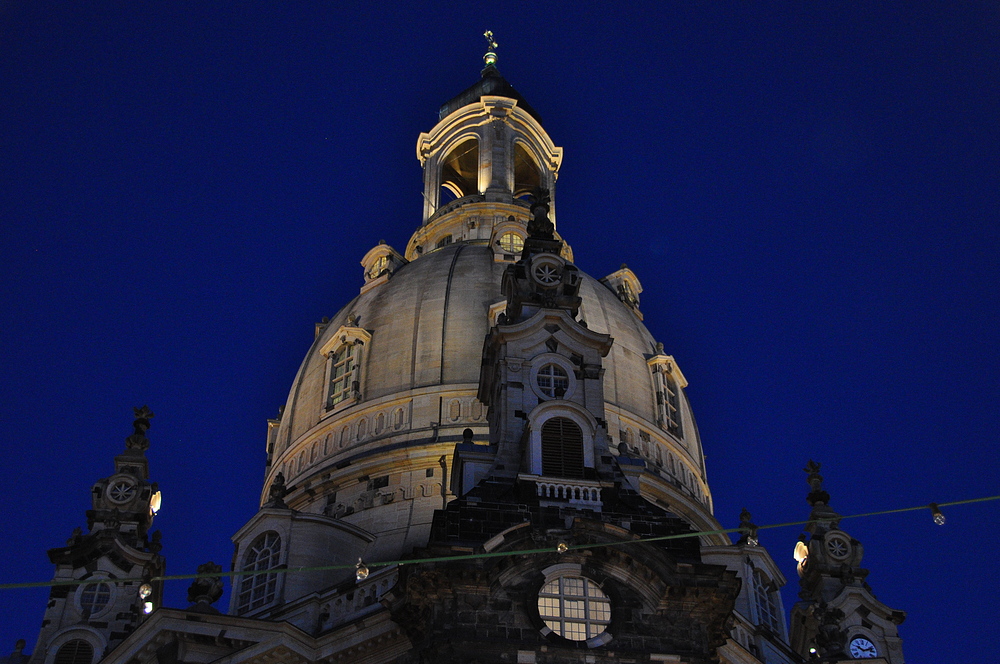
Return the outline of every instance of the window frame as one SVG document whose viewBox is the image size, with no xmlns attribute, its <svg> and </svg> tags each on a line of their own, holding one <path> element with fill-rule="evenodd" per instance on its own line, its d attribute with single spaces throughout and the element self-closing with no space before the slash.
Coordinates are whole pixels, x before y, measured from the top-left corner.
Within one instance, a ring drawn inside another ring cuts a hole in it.
<svg viewBox="0 0 1000 664">
<path fill-rule="evenodd" d="M 507 230 L 501 233 L 497 242 L 501 251 L 505 254 L 511 254 L 518 255 L 523 251 L 524 245 L 524 236 L 511 230 Z M 510 241 L 504 242 L 510 237 Z"/>
<path fill-rule="evenodd" d="M 532 359 L 529 374 L 529 385 L 531 390 L 540 402 L 572 399 L 576 393 L 578 382 L 574 365 L 567 358 L 555 353 L 544 353 Z M 558 396 L 551 396 L 543 390 L 539 382 L 539 375 L 542 370 L 549 365 L 556 365 L 561 368 L 566 375 L 567 385 L 562 395 Z"/>
<path fill-rule="evenodd" d="M 593 648 L 605 645 L 613 639 L 612 629 L 615 618 L 613 596 L 597 581 L 584 573 L 581 565 L 570 563 L 553 565 L 540 571 L 544 576 L 535 595 L 536 599 L 534 606 L 539 621 L 541 634 L 546 637 Z M 571 601 L 582 601 L 584 614 L 582 618 L 564 614 L 565 609 L 566 591 L 563 586 L 566 579 L 578 579 L 583 581 L 583 595 L 568 595 Z M 566 622 L 583 625 L 585 638 L 573 638 L 565 634 Z M 542 605 L 544 600 L 557 600 L 559 615 L 548 614 Z M 603 606 L 605 610 L 602 617 L 591 617 L 591 604 Z M 556 583 L 557 591 L 545 590 Z M 558 622 L 560 629 L 553 628 L 552 622 Z M 600 628 L 591 637 L 592 627 Z"/>
<path fill-rule="evenodd" d="M 599 427 L 592 413 L 574 403 L 558 400 L 551 400 L 540 404 L 529 413 L 528 422 L 529 431 L 528 468 L 531 475 L 545 477 L 542 471 L 542 430 L 546 422 L 552 418 L 561 417 L 568 419 L 578 426 L 582 432 L 583 464 L 584 480 L 588 475 L 588 469 L 592 473 L 595 466 L 595 433 Z"/>
<path fill-rule="evenodd" d="M 100 581 L 81 585 L 76 592 L 75 601 L 76 607 L 80 614 L 91 618 L 99 616 L 108 611 L 114 604 L 116 597 L 116 584 L 106 574 L 99 574 L 87 578 L 94 579 L 100 579 Z M 92 600 L 88 599 L 88 595 L 95 594 L 99 591 L 99 586 L 107 586 L 107 600 L 95 610 L 89 610 L 85 602 L 92 602 Z"/>
<path fill-rule="evenodd" d="M 242 575 L 236 597 L 235 607 L 237 615 L 244 615 L 273 604 L 278 595 L 278 572 Z M 246 548 L 240 567 L 240 572 L 276 569 L 281 568 L 282 548 L 282 535 L 274 530 L 267 530 L 256 536 Z M 260 558 L 263 550 L 268 551 L 266 559 Z"/>
<path fill-rule="evenodd" d="M 751 573 L 751 591 L 758 625 L 764 626 L 770 629 L 776 634 L 781 635 L 782 631 L 783 615 L 775 595 L 777 591 L 773 583 L 762 570 L 754 568 Z"/>
<path fill-rule="evenodd" d="M 685 441 L 685 424 L 684 420 L 682 392 L 688 384 L 672 356 L 659 352 L 647 361 L 651 374 L 656 402 L 657 424 L 664 431 L 678 440 Z"/>
<path fill-rule="evenodd" d="M 319 352 L 327 358 L 324 377 L 324 398 L 322 408 L 324 416 L 341 410 L 362 400 L 362 389 L 364 352 L 373 337 L 368 331 L 353 325 L 343 325 L 324 343 Z M 338 367 L 348 367 L 341 373 L 337 373 Z"/>
</svg>

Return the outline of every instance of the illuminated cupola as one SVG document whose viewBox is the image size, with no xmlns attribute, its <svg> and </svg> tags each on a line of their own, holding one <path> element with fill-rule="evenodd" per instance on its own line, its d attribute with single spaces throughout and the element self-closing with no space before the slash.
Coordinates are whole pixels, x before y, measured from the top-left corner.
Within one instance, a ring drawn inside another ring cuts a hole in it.
<svg viewBox="0 0 1000 664">
<path fill-rule="evenodd" d="M 538 187 L 550 192 L 550 218 L 554 221 L 554 190 L 564 151 L 555 145 L 542 127 L 538 114 L 499 72 L 496 66 L 496 44 L 489 38 L 489 49 L 484 59 L 487 63 L 478 82 L 440 107 L 438 124 L 428 132 L 421 133 L 417 142 L 417 156 L 423 168 L 424 200 L 422 224 L 407 246 L 404 258 L 411 260 L 454 242 L 490 243 L 501 254 L 513 255 L 524 238 L 529 209 L 528 196 Z"/>
</svg>

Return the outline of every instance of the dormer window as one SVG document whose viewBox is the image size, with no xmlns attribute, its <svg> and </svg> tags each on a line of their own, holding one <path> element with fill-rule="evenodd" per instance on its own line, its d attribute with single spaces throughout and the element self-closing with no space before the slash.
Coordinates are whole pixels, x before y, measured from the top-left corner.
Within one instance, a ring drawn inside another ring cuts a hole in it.
<svg viewBox="0 0 1000 664">
<path fill-rule="evenodd" d="M 326 378 L 327 390 L 324 410 L 328 412 L 342 408 L 347 404 L 361 400 L 361 373 L 362 355 L 366 346 L 371 341 L 371 333 L 357 326 L 357 317 L 349 316 L 348 325 L 341 326 L 324 344 L 320 351 L 327 359 Z"/>
<path fill-rule="evenodd" d="M 677 365 L 672 356 L 665 355 L 661 344 L 657 344 L 656 353 L 647 362 L 651 370 L 658 414 L 658 423 L 662 429 L 678 438 L 684 437 L 680 398 L 681 389 L 687 386 L 687 382 Z"/>
<path fill-rule="evenodd" d="M 664 375 L 663 400 L 663 409 L 664 427 L 668 432 L 680 437 L 681 435 L 681 424 L 679 406 L 678 388 L 676 382 L 670 375 Z"/>
<path fill-rule="evenodd" d="M 405 258 L 384 242 L 380 241 L 377 245 L 367 252 L 361 261 L 364 272 L 365 283 L 361 290 L 363 292 L 387 281 L 395 271 L 408 262 Z"/>
<path fill-rule="evenodd" d="M 375 279 L 387 270 L 389 263 L 389 256 L 381 256 L 375 260 L 375 261 L 368 270 L 368 277 L 371 279 Z"/>
<path fill-rule="evenodd" d="M 615 272 L 605 277 L 601 280 L 618 298 L 626 306 L 642 321 L 643 316 L 639 310 L 639 295 L 642 291 L 642 287 L 636 275 L 623 263 L 621 268 Z"/>
<path fill-rule="evenodd" d="M 350 397 L 355 365 L 353 354 L 353 346 L 345 345 L 338 351 L 331 355 L 331 371 L 329 393 L 327 406 L 330 408 Z"/>
<path fill-rule="evenodd" d="M 438 240 L 435 246 L 436 249 L 438 249 L 451 244 L 453 242 L 453 238 L 451 234 L 448 234 Z"/>
</svg>

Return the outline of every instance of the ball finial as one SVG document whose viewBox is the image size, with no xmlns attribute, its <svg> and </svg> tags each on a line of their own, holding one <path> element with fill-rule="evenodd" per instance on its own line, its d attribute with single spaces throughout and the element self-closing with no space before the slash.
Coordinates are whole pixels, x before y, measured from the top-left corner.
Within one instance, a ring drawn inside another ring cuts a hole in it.
<svg viewBox="0 0 1000 664">
<path fill-rule="evenodd" d="M 487 51 L 484 56 L 484 61 L 487 66 L 494 66 L 497 60 L 497 55 L 495 51 L 498 45 L 494 38 L 492 31 L 488 30 L 482 34 L 486 40 L 487 46 Z"/>
</svg>

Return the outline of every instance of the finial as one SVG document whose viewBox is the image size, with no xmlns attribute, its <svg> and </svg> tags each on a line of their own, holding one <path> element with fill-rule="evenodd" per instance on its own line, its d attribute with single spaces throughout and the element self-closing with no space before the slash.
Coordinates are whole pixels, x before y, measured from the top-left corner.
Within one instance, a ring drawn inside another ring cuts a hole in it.
<svg viewBox="0 0 1000 664">
<path fill-rule="evenodd" d="M 488 30 L 482 34 L 486 40 L 487 46 L 487 51 L 484 56 L 484 62 L 488 67 L 495 65 L 497 59 L 497 55 L 495 51 L 498 45 L 494 38 L 492 31 Z"/>
<path fill-rule="evenodd" d="M 803 470 L 808 474 L 807 481 L 810 485 L 811 491 L 807 497 L 807 501 L 814 506 L 819 503 L 828 505 L 830 497 L 828 493 L 822 489 L 823 479 L 819 472 L 821 465 L 811 459 Z"/>
<path fill-rule="evenodd" d="M 531 204 L 530 211 L 532 215 L 532 219 L 527 223 L 526 228 L 530 237 L 540 238 L 550 240 L 554 239 L 554 226 L 548 217 L 550 209 L 550 195 L 547 189 L 540 187 L 536 187 L 531 195 Z"/>
<path fill-rule="evenodd" d="M 140 408 L 133 408 L 135 419 L 133 424 L 134 428 L 134 433 L 126 438 L 126 448 L 143 451 L 149 448 L 149 441 L 145 434 L 150 427 L 150 420 L 155 414 L 145 405 Z"/>
<path fill-rule="evenodd" d="M 739 530 L 741 537 L 737 544 L 743 544 L 756 547 L 759 543 L 758 536 L 758 526 L 751 521 L 752 514 L 745 508 L 743 508 L 740 515 L 740 525 Z"/>
<path fill-rule="evenodd" d="M 285 478 L 283 473 L 279 472 L 269 488 L 269 499 L 264 506 L 284 509 L 288 506 L 284 503 L 283 499 L 288 493 L 288 489 L 285 484 Z"/>
<path fill-rule="evenodd" d="M 197 567 L 198 576 L 188 589 L 188 601 L 194 604 L 187 610 L 203 613 L 219 614 L 218 610 L 210 606 L 223 595 L 223 583 L 221 578 L 222 566 L 210 561 Z"/>
</svg>

